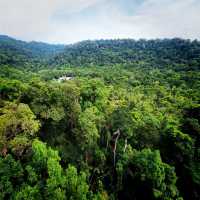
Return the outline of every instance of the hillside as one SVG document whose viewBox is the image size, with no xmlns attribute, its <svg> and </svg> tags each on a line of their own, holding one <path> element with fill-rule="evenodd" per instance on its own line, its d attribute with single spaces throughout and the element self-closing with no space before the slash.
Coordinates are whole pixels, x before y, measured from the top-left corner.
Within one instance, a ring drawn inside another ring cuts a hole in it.
<svg viewBox="0 0 200 200">
<path fill-rule="evenodd" d="M 10 37 L 6 36 L 0 35 L 0 64 L 10 64 L 16 66 L 24 65 L 28 63 L 34 63 L 41 62 L 43 63 L 57 54 L 63 51 L 64 47 L 64 45 L 52 45 L 44 43 L 38 42 L 26 42 L 14 39 Z"/>
<path fill-rule="evenodd" d="M 200 42 L 196 41 L 184 40 L 180 39 L 148 40 L 137 40 L 126 39 L 122 40 L 105 40 L 89 41 L 85 41 L 71 45 L 67 45 L 64 51 L 55 57 L 52 62 L 59 65 L 66 64 L 76 66 L 101 65 L 128 64 L 133 64 L 142 66 L 155 67 L 159 67 L 161 68 L 172 65 L 178 65 L 187 66 L 187 69 L 196 68 L 194 69 L 200 68 Z"/>
<path fill-rule="evenodd" d="M 33 62 L 38 68 L 64 66 L 64 65 L 71 66 L 104 66 L 120 64 L 125 64 L 148 68 L 161 68 L 168 67 L 175 68 L 178 70 L 200 70 L 200 42 L 195 40 L 193 41 L 180 39 L 146 40 L 134 40 L 130 39 L 112 40 L 85 41 L 69 45 L 54 45 L 38 42 L 26 42 L 14 39 L 7 36 L 0 36 L 0 64 L 10 64 L 16 66 L 32 66 L 31 69 L 34 69 Z"/>
</svg>

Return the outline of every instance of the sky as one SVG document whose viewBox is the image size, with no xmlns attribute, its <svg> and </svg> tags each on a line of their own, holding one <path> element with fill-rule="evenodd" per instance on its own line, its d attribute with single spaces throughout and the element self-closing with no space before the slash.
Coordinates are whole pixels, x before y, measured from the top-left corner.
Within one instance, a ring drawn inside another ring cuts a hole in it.
<svg viewBox="0 0 200 200">
<path fill-rule="evenodd" d="M 98 39 L 110 39 L 129 38 L 138 39 L 143 38 L 147 39 L 164 38 L 170 38 L 177 37 L 191 39 L 200 39 L 200 0 L 0 0 L 0 35 L 8 35 L 26 41 L 40 41 L 52 43 L 63 43 L 67 44 L 89 39 L 91 40 Z"/>
</svg>

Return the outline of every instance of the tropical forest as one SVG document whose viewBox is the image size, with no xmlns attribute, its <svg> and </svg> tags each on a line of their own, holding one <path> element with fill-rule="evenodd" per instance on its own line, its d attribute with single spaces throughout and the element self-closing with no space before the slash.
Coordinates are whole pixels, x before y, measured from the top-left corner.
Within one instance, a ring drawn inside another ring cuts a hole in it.
<svg viewBox="0 0 200 200">
<path fill-rule="evenodd" d="M 0 200 L 200 200 L 200 42 L 196 40 L 175 38 L 169 39 L 115 39 L 87 40 L 66 45 L 60 44 L 49 44 L 41 42 L 27 42 L 15 39 L 1 34 L 0 39 Z"/>
</svg>

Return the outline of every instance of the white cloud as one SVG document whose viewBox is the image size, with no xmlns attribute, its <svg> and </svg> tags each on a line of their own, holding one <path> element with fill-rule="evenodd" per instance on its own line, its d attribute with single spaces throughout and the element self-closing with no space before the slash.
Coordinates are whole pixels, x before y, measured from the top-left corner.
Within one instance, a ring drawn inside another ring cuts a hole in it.
<svg viewBox="0 0 200 200">
<path fill-rule="evenodd" d="M 49 36 L 53 34 L 53 33 L 57 27 L 54 23 L 51 22 L 51 17 L 57 12 L 62 9 L 65 9 L 69 14 L 75 12 L 79 12 L 84 9 L 98 2 L 100 0 L 72 0 L 74 1 L 68 0 L 11 0 L 0 0 L 0 34 L 7 34 L 15 36 L 23 39 L 29 40 L 33 39 L 38 40 L 42 40 Z"/>
<path fill-rule="evenodd" d="M 199 24 L 200 18 L 200 0 L 143 0 L 142 3 L 138 4 L 139 0 L 132 0 L 134 6 L 131 7 L 131 0 L 124 0 L 123 10 L 119 8 L 121 7 L 123 2 L 122 0 L 0 0 L 0 34 L 7 34 L 21 39 L 30 40 L 37 40 L 51 42 L 69 43 L 85 39 L 114 38 L 154 38 L 173 37 L 196 38 L 200 39 L 200 28 Z M 129 8 L 135 7 L 132 12 Z M 127 13 L 125 12 L 127 7 Z"/>
<path fill-rule="evenodd" d="M 144 3 L 142 7 L 138 10 L 137 14 L 130 18 L 126 18 L 128 24 L 131 24 L 131 21 L 136 23 L 136 26 L 140 27 L 143 31 L 143 36 L 148 38 L 153 37 L 175 37 L 192 38 L 192 39 L 196 38 L 200 38 L 200 27 L 198 22 L 200 21 L 200 12 L 199 14 L 200 6 L 200 2 L 196 0 L 165 0 L 161 1 L 153 0 L 149 0 Z"/>
</svg>

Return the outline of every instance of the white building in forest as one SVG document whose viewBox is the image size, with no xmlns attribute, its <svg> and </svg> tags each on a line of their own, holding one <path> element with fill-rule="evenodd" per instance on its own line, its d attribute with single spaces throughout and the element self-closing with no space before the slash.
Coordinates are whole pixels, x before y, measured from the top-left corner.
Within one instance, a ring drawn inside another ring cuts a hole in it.
<svg viewBox="0 0 200 200">
<path fill-rule="evenodd" d="M 71 80 L 75 78 L 71 76 L 62 76 L 58 78 L 57 81 L 60 82 L 68 80 Z"/>
</svg>

